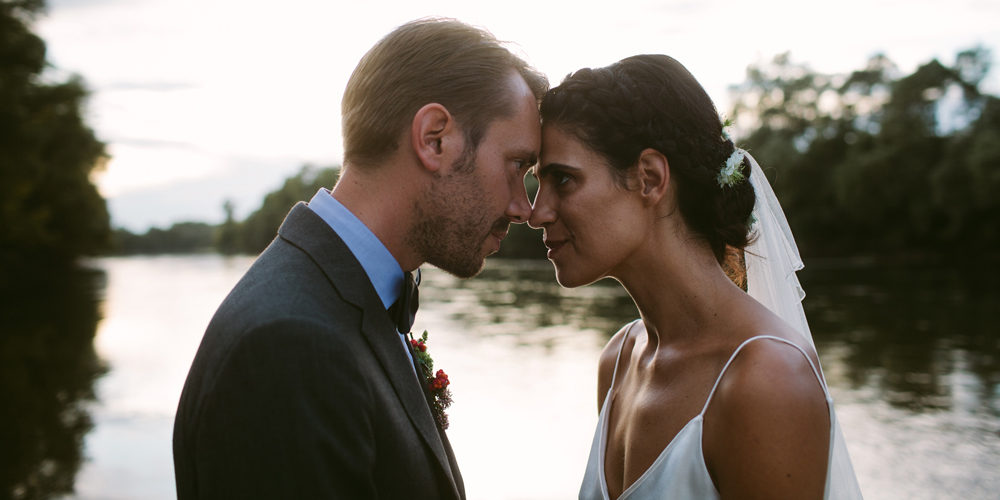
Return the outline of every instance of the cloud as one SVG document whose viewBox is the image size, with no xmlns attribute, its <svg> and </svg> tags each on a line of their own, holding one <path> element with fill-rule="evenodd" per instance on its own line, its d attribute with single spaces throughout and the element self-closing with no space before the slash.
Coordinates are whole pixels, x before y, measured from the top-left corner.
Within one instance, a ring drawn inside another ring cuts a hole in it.
<svg viewBox="0 0 1000 500">
<path fill-rule="evenodd" d="M 160 92 L 169 92 L 181 90 L 198 89 L 199 85 L 191 83 L 177 82 L 117 82 L 115 83 L 101 85 L 97 90 L 106 92 L 115 91 L 137 91 Z"/>
<path fill-rule="evenodd" d="M 47 2 L 49 11 L 77 8 L 81 8 L 104 4 L 118 3 L 123 0 L 50 0 Z"/>
<path fill-rule="evenodd" d="M 106 139 L 106 142 L 119 145 L 139 147 L 142 148 L 171 148 L 191 150 L 201 150 L 198 146 L 188 142 L 174 141 L 158 139 L 144 138 L 135 138 L 111 137 Z"/>
</svg>

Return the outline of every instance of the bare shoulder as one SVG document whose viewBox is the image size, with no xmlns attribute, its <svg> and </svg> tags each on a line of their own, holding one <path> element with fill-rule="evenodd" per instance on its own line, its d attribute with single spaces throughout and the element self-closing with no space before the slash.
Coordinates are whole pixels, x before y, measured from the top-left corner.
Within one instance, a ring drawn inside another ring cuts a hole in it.
<svg viewBox="0 0 1000 500">
<path fill-rule="evenodd" d="M 796 347 L 775 339 L 757 339 L 745 345 L 725 373 L 705 415 L 705 438 L 703 443 L 714 479 L 722 497 L 761 498 L 822 498 L 829 447 L 830 427 L 829 410 L 826 393 L 811 363 L 817 363 L 814 352 L 805 340 L 788 338 L 805 351 L 806 355 Z"/>
<path fill-rule="evenodd" d="M 716 397 L 723 404 L 728 406 L 750 404 L 755 406 L 768 401 L 780 403 L 804 402 L 814 400 L 825 404 L 826 398 L 821 381 L 818 375 L 818 360 L 811 346 L 803 339 L 785 339 L 794 343 L 797 347 L 773 338 L 759 338 L 746 344 L 735 358 L 720 382 Z"/>
<path fill-rule="evenodd" d="M 626 324 L 609 340 L 602 352 L 600 357 L 598 371 L 598 410 L 600 411 L 603 405 L 605 397 L 608 391 L 611 387 L 614 376 L 614 371 L 618 358 L 618 354 L 622 351 L 623 343 L 627 342 L 630 345 L 634 345 L 635 338 L 634 331 L 640 328 L 644 328 L 641 321 Z M 627 355 L 623 353 L 623 357 Z"/>
<path fill-rule="evenodd" d="M 826 396 L 819 375 L 819 360 L 814 348 L 799 332 L 754 300 L 752 311 L 747 315 L 746 330 L 741 335 L 746 339 L 756 338 L 746 343 L 734 359 L 720 383 L 715 399 L 719 399 L 721 404 L 741 409 L 744 404 L 751 406 L 742 410 L 750 410 L 760 405 L 810 402 L 826 404 Z"/>
</svg>

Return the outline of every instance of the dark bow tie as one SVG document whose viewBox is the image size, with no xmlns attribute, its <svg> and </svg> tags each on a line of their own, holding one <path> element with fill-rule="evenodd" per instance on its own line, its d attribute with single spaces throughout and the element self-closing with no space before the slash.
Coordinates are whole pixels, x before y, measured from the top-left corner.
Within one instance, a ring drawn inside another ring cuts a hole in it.
<svg viewBox="0 0 1000 500">
<path fill-rule="evenodd" d="M 398 299 L 388 310 L 390 317 L 396 325 L 399 332 L 404 333 L 410 333 L 415 316 L 419 305 L 418 298 L 418 287 L 420 280 L 420 270 L 417 268 L 416 273 L 408 272 L 404 274 L 404 278 L 403 289 Z"/>
</svg>

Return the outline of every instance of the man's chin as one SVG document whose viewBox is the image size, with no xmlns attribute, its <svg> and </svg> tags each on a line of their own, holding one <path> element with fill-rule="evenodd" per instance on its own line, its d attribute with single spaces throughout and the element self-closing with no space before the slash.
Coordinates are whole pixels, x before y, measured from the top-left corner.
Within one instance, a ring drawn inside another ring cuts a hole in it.
<svg viewBox="0 0 1000 500">
<path fill-rule="evenodd" d="M 483 270 L 485 263 L 485 255 L 475 259 L 471 259 L 460 261 L 453 261 L 445 263 L 427 262 L 458 278 L 465 279 L 471 278 L 479 274 Z"/>
<path fill-rule="evenodd" d="M 475 268 L 474 269 L 470 267 L 458 269 L 448 269 L 443 268 L 441 269 L 456 277 L 462 279 L 468 279 L 476 276 L 481 273 L 484 267 L 484 260 L 480 265 Z"/>
<path fill-rule="evenodd" d="M 428 263 L 456 277 L 464 279 L 471 278 L 481 273 L 485 265 L 485 261 L 486 257 L 495 253 L 498 251 L 497 239 L 490 234 L 480 246 L 474 255 L 470 252 L 463 256 L 457 255 L 454 253 L 447 255 L 440 254 L 436 258 L 427 260 Z"/>
</svg>

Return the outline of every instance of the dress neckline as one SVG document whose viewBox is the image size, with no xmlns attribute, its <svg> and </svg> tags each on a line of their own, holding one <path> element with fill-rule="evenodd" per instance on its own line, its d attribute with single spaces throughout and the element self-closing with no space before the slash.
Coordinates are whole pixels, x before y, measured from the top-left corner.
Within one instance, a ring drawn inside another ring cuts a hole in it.
<svg viewBox="0 0 1000 500">
<path fill-rule="evenodd" d="M 806 352 L 798 345 L 786 339 L 769 335 L 758 335 L 745 340 L 735 349 L 718 375 L 701 411 L 693 417 L 678 431 L 653 462 L 640 476 L 620 494 L 617 500 L 624 500 L 649 476 L 664 459 L 682 434 L 693 428 L 692 424 L 697 422 L 700 434 L 704 414 L 722 378 L 730 365 L 742 349 L 752 341 L 759 339 L 773 339 L 792 346 L 799 350 L 806 358 L 814 373 L 820 381 L 828 404 L 832 412 L 832 400 L 822 377 Z M 611 385 L 608 390 L 599 418 L 601 427 L 598 454 L 599 461 L 598 468 L 599 483 L 604 500 L 610 500 L 606 476 L 606 459 L 608 435 L 608 416 L 614 400 L 613 394 L 620 360 L 632 328 L 641 320 L 636 319 L 628 328 L 620 346 L 613 372 Z M 707 462 L 703 464 L 707 471 Z"/>
<path fill-rule="evenodd" d="M 614 401 L 613 393 L 621 356 L 633 327 L 641 320 L 637 318 L 627 329 L 617 356 L 612 377 L 612 382 L 606 395 L 604 404 L 601 410 L 600 421 L 600 438 L 598 452 L 599 464 L 599 482 L 604 500 L 610 500 L 606 476 L 606 459 L 608 435 L 608 417 L 610 413 L 610 408 Z M 686 432 L 696 422 L 701 423 L 704 412 L 715 390 L 714 386 L 701 412 L 694 416 L 681 428 L 664 448 L 650 466 L 630 485 L 620 494 L 617 500 L 622 500 L 636 490 L 639 486 L 664 459 L 682 434 Z M 716 386 L 729 363 L 728 362 L 716 380 Z M 742 344 L 734 353 L 730 359 L 730 363 L 736 354 L 742 348 Z"/>
<path fill-rule="evenodd" d="M 606 477 L 605 468 L 608 432 L 608 413 L 613 400 L 612 394 L 613 384 L 606 396 L 601 418 L 601 435 L 598 452 L 599 462 L 599 474 L 601 490 L 605 500 L 611 500 Z M 701 425 L 703 412 L 691 418 L 677 433 L 665 447 L 650 466 L 644 471 L 642 475 L 624 490 L 619 496 L 617 500 L 624 500 L 650 475 L 669 453 L 681 435 L 685 433 L 696 422 Z"/>
</svg>

